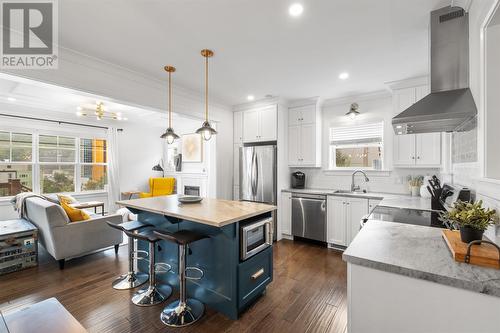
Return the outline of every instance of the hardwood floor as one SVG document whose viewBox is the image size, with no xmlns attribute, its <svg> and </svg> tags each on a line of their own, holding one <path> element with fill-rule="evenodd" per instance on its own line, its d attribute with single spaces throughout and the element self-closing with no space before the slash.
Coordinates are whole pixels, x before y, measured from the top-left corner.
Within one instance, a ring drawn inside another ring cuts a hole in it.
<svg viewBox="0 0 500 333">
<path fill-rule="evenodd" d="M 163 307 L 178 295 L 174 294 L 167 302 L 157 306 L 146 308 L 133 305 L 130 301 L 133 291 L 117 291 L 111 288 L 111 283 L 118 274 L 126 271 L 127 261 L 127 246 L 121 246 L 117 257 L 112 249 L 69 261 L 63 271 L 59 270 L 57 262 L 45 253 L 40 258 L 40 265 L 35 268 L 0 276 L 0 311 L 8 311 L 52 297 L 57 298 L 89 332 L 300 332 L 345 332 L 347 319 L 346 280 L 346 264 L 342 261 L 340 253 L 313 244 L 283 240 L 277 243 L 274 249 L 274 280 L 269 286 L 266 293 L 236 321 L 232 321 L 211 309 L 207 309 L 204 317 L 194 325 L 179 329 L 168 328 L 161 323 L 159 316 Z"/>
</svg>

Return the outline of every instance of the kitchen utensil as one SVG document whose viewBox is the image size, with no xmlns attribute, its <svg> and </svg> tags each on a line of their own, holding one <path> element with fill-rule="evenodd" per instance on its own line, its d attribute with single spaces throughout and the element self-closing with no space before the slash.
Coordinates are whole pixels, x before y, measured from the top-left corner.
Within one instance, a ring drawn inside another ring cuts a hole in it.
<svg viewBox="0 0 500 333">
<path fill-rule="evenodd" d="M 430 194 L 431 194 L 432 198 L 435 198 L 435 195 L 433 191 L 430 186 L 426 186 L 427 189 Z"/>
<path fill-rule="evenodd" d="M 435 185 L 439 188 L 441 188 L 441 184 L 439 179 L 438 179 L 436 175 L 433 175 L 432 178 Z"/>
</svg>

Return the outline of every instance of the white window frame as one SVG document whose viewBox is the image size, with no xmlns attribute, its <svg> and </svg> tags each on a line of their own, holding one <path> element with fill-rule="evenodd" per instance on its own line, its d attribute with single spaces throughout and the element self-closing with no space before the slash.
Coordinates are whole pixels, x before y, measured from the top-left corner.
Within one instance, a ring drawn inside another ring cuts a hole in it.
<svg viewBox="0 0 500 333">
<path fill-rule="evenodd" d="M 86 194 L 107 192 L 109 184 L 106 184 L 104 190 L 81 191 L 81 166 L 86 165 L 101 165 L 106 166 L 106 172 L 108 172 L 109 166 L 109 161 L 107 163 L 84 163 L 80 161 L 80 139 L 97 139 L 106 141 L 106 158 L 109 160 L 109 152 L 107 138 L 99 135 L 87 134 L 79 133 L 75 135 L 64 131 L 39 130 L 39 129 L 26 130 L 16 126 L 6 126 L 0 128 L 1 131 L 12 133 L 32 134 L 32 162 L 4 162 L 0 161 L 0 165 L 24 165 L 29 164 L 32 168 L 32 189 L 34 193 L 42 194 L 40 185 L 41 177 L 40 166 L 45 165 L 72 165 L 75 167 L 74 174 L 74 187 L 72 192 L 65 192 L 69 194 Z M 41 135 L 69 137 L 75 139 L 75 162 L 39 162 L 39 136 Z M 12 198 L 12 196 L 0 196 L 0 200 Z"/>
<path fill-rule="evenodd" d="M 35 191 L 35 187 L 37 184 L 35 178 L 35 154 L 34 156 L 35 150 L 35 134 L 29 131 L 23 130 L 19 128 L 14 128 L 8 127 L 6 128 L 1 128 L 0 131 L 4 132 L 8 132 L 10 136 L 10 155 L 9 162 L 0 161 L 0 165 L 31 165 L 32 179 L 32 190 Z M 24 161 L 25 162 L 19 161 L 12 161 L 12 133 L 21 134 L 32 134 L 32 157 L 30 162 Z M 0 198 L 9 198 L 12 196 L 0 196 Z"/>
<path fill-rule="evenodd" d="M 353 166 L 345 167 L 336 167 L 336 150 L 341 148 L 380 147 L 380 154 L 381 166 L 380 170 L 384 170 L 384 156 L 385 152 L 384 139 L 384 124 L 383 120 L 378 122 L 374 122 L 363 124 L 358 124 L 350 126 L 333 126 L 329 128 L 329 137 L 328 150 L 329 154 L 328 159 L 328 170 L 332 171 L 349 170 L 364 170 L 368 171 L 373 170 L 378 170 L 371 167 L 357 167 Z M 378 125 L 381 131 L 379 134 L 370 138 L 362 139 L 357 142 L 352 142 L 357 140 L 356 136 L 349 137 L 344 140 L 340 140 L 333 142 L 332 133 L 337 128 L 356 128 L 364 126 L 370 126 L 373 125 Z"/>
</svg>

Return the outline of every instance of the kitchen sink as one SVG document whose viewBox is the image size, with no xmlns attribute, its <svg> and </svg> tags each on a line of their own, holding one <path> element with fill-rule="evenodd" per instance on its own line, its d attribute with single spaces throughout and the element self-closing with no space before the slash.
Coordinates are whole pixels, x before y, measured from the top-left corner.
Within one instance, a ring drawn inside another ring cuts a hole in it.
<svg viewBox="0 0 500 333">
<path fill-rule="evenodd" d="M 351 195 L 360 194 L 367 194 L 367 192 L 365 191 L 353 191 L 355 192 L 348 190 L 337 190 L 333 193 L 336 194 L 353 194 Z"/>
</svg>

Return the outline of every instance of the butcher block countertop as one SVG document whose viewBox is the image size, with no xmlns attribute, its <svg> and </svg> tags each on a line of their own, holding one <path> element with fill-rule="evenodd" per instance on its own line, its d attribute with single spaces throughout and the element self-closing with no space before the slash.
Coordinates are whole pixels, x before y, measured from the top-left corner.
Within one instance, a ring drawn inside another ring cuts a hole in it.
<svg viewBox="0 0 500 333">
<path fill-rule="evenodd" d="M 140 210 L 183 219 L 217 227 L 221 227 L 248 218 L 276 210 L 276 206 L 260 203 L 241 201 L 235 201 L 207 198 L 203 198 L 203 202 L 197 203 L 183 204 L 178 201 L 178 195 L 172 195 L 168 196 L 163 196 L 147 198 L 116 201 L 119 205 Z"/>
</svg>

